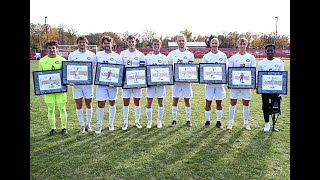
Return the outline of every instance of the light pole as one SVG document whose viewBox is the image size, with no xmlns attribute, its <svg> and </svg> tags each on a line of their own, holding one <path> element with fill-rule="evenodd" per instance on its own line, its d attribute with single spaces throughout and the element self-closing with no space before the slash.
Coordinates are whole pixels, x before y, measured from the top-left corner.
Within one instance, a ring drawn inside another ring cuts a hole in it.
<svg viewBox="0 0 320 180">
<path fill-rule="evenodd" d="M 45 22 L 46 36 L 47 36 L 46 40 L 48 43 L 48 37 L 47 26 L 46 22 L 47 16 L 45 16 Z"/>
<path fill-rule="evenodd" d="M 277 28 L 278 20 L 278 16 L 274 17 L 276 18 L 276 28 L 275 37 L 275 41 L 276 43 L 277 35 Z"/>
</svg>

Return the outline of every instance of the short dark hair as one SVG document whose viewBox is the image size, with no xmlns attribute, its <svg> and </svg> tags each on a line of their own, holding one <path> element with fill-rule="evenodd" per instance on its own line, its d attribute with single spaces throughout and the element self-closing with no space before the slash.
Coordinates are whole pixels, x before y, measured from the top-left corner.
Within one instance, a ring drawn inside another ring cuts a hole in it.
<svg viewBox="0 0 320 180">
<path fill-rule="evenodd" d="M 265 47 L 266 50 L 268 47 L 273 47 L 275 50 L 276 48 L 274 44 L 267 44 Z"/>
<path fill-rule="evenodd" d="M 58 43 L 56 40 L 49 40 L 51 41 L 46 42 L 45 47 L 47 48 L 49 46 L 55 46 L 57 49 Z"/>
</svg>

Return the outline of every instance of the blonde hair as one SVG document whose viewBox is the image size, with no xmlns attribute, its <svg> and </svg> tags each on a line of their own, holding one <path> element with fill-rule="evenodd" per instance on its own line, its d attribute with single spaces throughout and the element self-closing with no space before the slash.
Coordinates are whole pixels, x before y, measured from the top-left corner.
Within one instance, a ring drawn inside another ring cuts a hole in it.
<svg viewBox="0 0 320 180">
<path fill-rule="evenodd" d="M 248 44 L 248 40 L 244 37 L 242 37 L 238 39 L 237 44 L 239 44 L 241 42 L 246 42 L 244 43 Z"/>
</svg>

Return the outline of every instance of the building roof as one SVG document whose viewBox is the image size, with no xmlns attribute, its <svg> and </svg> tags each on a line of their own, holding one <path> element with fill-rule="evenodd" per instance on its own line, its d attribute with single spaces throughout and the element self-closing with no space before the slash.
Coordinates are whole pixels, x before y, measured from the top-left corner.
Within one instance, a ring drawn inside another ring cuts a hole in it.
<svg viewBox="0 0 320 180">
<path fill-rule="evenodd" d="M 186 46 L 189 47 L 206 47 L 206 43 L 204 42 L 186 42 Z M 168 46 L 171 47 L 178 47 L 178 46 L 177 42 L 168 42 Z"/>
</svg>

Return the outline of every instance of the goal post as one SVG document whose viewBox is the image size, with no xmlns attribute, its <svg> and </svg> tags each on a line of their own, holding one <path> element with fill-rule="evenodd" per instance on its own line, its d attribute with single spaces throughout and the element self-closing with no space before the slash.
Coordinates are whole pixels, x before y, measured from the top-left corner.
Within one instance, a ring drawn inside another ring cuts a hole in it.
<svg viewBox="0 0 320 180">
<path fill-rule="evenodd" d="M 69 54 L 74 51 L 78 49 L 78 45 L 58 45 L 57 48 L 57 54 L 67 59 Z M 96 55 L 96 53 L 98 50 L 98 49 L 97 45 L 87 45 L 87 49 L 95 53 Z"/>
</svg>

